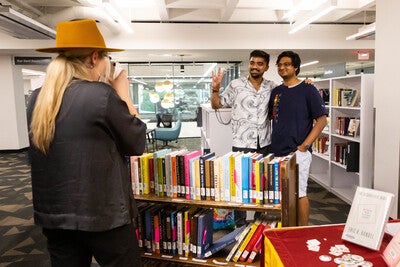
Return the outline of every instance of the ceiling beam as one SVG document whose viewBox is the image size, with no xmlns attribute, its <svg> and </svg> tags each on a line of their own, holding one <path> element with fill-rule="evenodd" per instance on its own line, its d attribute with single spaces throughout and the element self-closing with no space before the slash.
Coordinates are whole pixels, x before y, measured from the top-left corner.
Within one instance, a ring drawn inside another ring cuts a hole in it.
<svg viewBox="0 0 400 267">
<path fill-rule="evenodd" d="M 240 0 L 227 0 L 227 3 L 225 8 L 221 10 L 221 21 L 229 21 L 232 16 L 232 15 L 236 8 L 239 1 Z"/>
</svg>

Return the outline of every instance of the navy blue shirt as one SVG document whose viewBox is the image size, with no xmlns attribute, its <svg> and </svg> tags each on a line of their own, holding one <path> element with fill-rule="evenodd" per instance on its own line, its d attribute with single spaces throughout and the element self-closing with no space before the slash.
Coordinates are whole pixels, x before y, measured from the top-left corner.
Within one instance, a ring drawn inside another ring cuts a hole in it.
<svg viewBox="0 0 400 267">
<path fill-rule="evenodd" d="M 283 156 L 288 154 L 297 150 L 297 146 L 301 144 L 312 130 L 313 124 L 313 120 L 323 115 L 327 115 L 327 111 L 324 104 L 323 100 L 318 91 L 312 84 L 306 84 L 304 81 L 293 87 L 288 87 L 283 84 L 273 89 L 269 102 L 269 115 L 273 122 L 271 141 L 271 151 L 277 156 Z"/>
</svg>

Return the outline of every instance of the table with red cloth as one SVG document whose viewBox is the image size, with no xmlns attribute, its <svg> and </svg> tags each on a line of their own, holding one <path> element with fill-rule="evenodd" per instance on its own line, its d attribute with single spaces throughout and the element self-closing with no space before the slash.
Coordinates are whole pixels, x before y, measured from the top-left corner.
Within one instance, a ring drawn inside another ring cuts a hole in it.
<svg viewBox="0 0 400 267">
<path fill-rule="evenodd" d="M 311 266 L 313 267 L 318 266 L 339 266 L 333 260 L 337 257 L 342 257 L 329 254 L 331 247 L 340 244 L 344 245 L 350 250 L 349 254 L 356 254 L 364 257 L 365 261 L 370 261 L 375 266 L 387 266 L 383 259 L 382 254 L 387 245 L 393 237 L 385 233 L 382 242 L 382 244 L 379 251 L 375 251 L 341 239 L 345 224 L 336 224 L 334 225 L 311 226 L 305 227 L 294 227 L 286 228 L 268 229 L 263 232 L 264 240 L 264 244 L 261 259 L 261 266 L 279 267 L 280 266 L 300 267 Z M 308 250 L 307 241 L 312 239 L 317 239 L 321 244 L 318 252 Z M 329 262 L 324 262 L 319 259 L 319 255 L 329 255 L 333 259 Z"/>
</svg>

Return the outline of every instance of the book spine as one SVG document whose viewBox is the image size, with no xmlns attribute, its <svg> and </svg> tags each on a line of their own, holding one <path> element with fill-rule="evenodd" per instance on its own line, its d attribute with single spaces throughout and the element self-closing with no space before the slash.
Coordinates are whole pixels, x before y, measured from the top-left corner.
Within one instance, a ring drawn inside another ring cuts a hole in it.
<svg viewBox="0 0 400 267">
<path fill-rule="evenodd" d="M 249 231 L 251 227 L 251 225 L 250 223 L 240 235 L 236 243 L 230 251 L 227 257 L 226 256 L 226 261 L 229 262 L 232 258 L 239 247 L 242 243 Z"/>
<path fill-rule="evenodd" d="M 154 169 L 154 160 L 153 155 L 151 155 L 148 160 L 149 173 L 150 189 L 150 194 L 155 194 L 155 186 Z"/>
<path fill-rule="evenodd" d="M 242 202 L 244 203 L 248 203 L 250 202 L 249 193 L 249 157 L 247 156 L 243 156 L 242 159 Z"/>
<path fill-rule="evenodd" d="M 236 202 L 241 203 L 243 203 L 243 198 L 242 175 L 242 160 L 243 154 L 241 153 L 235 157 L 234 177 L 234 181 L 236 193 Z"/>
<path fill-rule="evenodd" d="M 158 195 L 159 197 L 163 197 L 164 195 L 164 187 L 163 182 L 164 178 L 163 178 L 164 176 L 162 163 L 162 159 L 163 158 L 159 157 L 157 159 L 157 171 L 158 175 L 157 176 L 158 178 L 157 183 L 158 191 Z"/>
<path fill-rule="evenodd" d="M 177 251 L 178 255 L 183 255 L 183 239 L 184 233 L 183 216 L 183 211 L 178 211 L 177 216 Z"/>
<path fill-rule="evenodd" d="M 141 169 L 143 176 L 143 194 L 147 195 L 148 194 L 150 193 L 150 184 L 149 167 L 148 162 L 149 154 L 147 154 L 142 157 L 142 169 Z"/>
<path fill-rule="evenodd" d="M 203 156 L 202 155 L 199 159 L 199 174 L 200 190 L 199 195 L 201 200 L 206 200 L 206 185 L 205 168 L 205 160 Z"/>
<path fill-rule="evenodd" d="M 230 193 L 230 201 L 235 202 L 236 202 L 236 195 L 235 170 L 235 155 L 231 155 L 229 158 L 229 175 Z"/>
<path fill-rule="evenodd" d="M 180 188 L 180 189 L 178 192 L 178 197 L 184 198 L 186 197 L 185 184 L 185 176 L 184 161 L 184 157 L 183 155 L 179 155 L 177 156 L 178 166 L 177 174 L 178 176 L 178 181 Z"/>
<path fill-rule="evenodd" d="M 178 189 L 177 172 L 177 166 L 176 157 L 175 155 L 171 157 L 171 168 L 172 186 L 172 196 L 173 198 L 177 198 L 178 196 Z"/>
<path fill-rule="evenodd" d="M 274 166 L 274 174 L 273 178 L 274 182 L 273 188 L 274 193 L 273 204 L 280 204 L 280 174 L 279 161 L 275 161 Z"/>
<path fill-rule="evenodd" d="M 247 245 L 257 229 L 259 224 L 260 224 L 260 221 L 255 221 L 252 225 L 249 232 L 246 236 L 242 243 L 239 247 L 239 248 L 236 252 L 232 260 L 235 262 L 237 262 L 240 257 L 245 249 Z"/>
<path fill-rule="evenodd" d="M 247 245 L 239 259 L 239 261 L 244 262 L 248 259 L 247 258 L 255 245 L 257 241 L 262 235 L 262 233 L 265 227 L 266 223 L 260 223 L 257 228 Z"/>
</svg>

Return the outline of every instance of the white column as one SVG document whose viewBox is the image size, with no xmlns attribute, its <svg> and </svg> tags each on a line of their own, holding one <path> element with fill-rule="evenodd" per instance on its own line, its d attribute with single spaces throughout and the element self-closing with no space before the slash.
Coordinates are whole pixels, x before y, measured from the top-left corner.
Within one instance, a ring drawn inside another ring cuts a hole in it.
<svg viewBox="0 0 400 267">
<path fill-rule="evenodd" d="M 394 218 L 398 218 L 399 212 L 399 183 L 400 177 L 399 173 L 400 149 L 400 85 L 398 80 L 400 56 L 399 49 L 400 36 L 399 34 L 400 22 L 398 19 L 400 7 L 400 1 L 394 0 L 376 0 L 376 18 L 375 63 L 375 77 L 374 104 L 376 111 L 375 136 L 375 159 L 374 182 L 374 189 L 395 193 L 395 202 L 390 216 Z"/>
<path fill-rule="evenodd" d="M 1 127 L 0 134 L 0 150 L 16 150 L 28 147 L 29 145 L 27 129 L 27 125 L 25 101 L 23 79 L 21 70 L 13 65 L 12 56 L 8 55 L 0 55 L 0 79 L 1 83 L 0 88 L 0 123 Z"/>
</svg>

